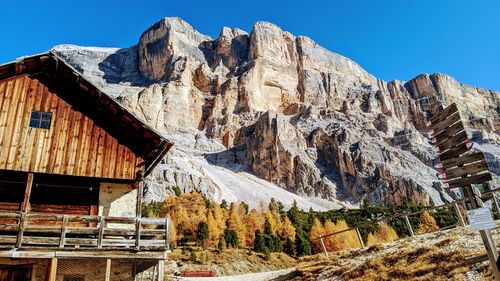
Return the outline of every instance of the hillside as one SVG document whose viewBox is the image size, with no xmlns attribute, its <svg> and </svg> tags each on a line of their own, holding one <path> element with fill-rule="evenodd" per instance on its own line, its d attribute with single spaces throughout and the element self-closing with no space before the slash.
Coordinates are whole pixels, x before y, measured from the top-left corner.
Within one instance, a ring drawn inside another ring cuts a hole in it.
<svg viewBox="0 0 500 281">
<path fill-rule="evenodd" d="M 456 102 L 475 143 L 474 149 L 484 150 L 491 170 L 496 177 L 500 174 L 500 93 L 461 84 L 445 74 L 420 75 L 409 81 L 383 81 L 370 74 L 354 61 L 321 47 L 310 38 L 293 35 L 270 23 L 258 21 L 250 33 L 236 28 L 223 28 L 215 40 L 200 33 L 180 18 L 164 18 L 142 33 L 136 46 L 120 49 L 62 45 L 53 49 L 104 91 L 112 95 L 125 106 L 175 143 L 172 151 L 154 173 L 154 179 L 147 183 L 146 201 L 161 201 L 177 187 L 186 192 L 196 190 L 217 201 L 244 201 L 257 208 L 261 200 L 267 202 L 274 196 L 288 208 L 295 199 L 300 208 L 320 210 L 357 206 L 365 200 L 374 204 L 402 203 L 407 200 L 422 204 L 440 203 L 450 200 L 450 194 L 443 192 L 432 165 L 436 155 L 426 137 L 426 119 L 439 110 L 440 106 Z"/>
<path fill-rule="evenodd" d="M 471 232 L 469 228 L 458 228 L 451 230 L 421 235 L 413 238 L 408 238 L 387 244 L 383 246 L 374 246 L 366 249 L 333 253 L 327 258 L 322 255 L 301 258 L 298 263 L 295 281 L 304 280 L 437 280 L 494 280 L 487 261 L 473 265 L 465 264 L 465 257 L 473 257 L 485 253 L 483 244 L 478 233 Z M 500 234 L 497 229 L 493 237 L 498 241 Z"/>
</svg>

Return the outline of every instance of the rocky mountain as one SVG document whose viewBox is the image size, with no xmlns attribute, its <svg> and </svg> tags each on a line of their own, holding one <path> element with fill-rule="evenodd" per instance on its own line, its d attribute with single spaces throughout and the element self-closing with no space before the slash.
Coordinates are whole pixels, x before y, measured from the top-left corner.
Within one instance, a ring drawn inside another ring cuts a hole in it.
<svg viewBox="0 0 500 281">
<path fill-rule="evenodd" d="M 224 27 L 216 40 L 202 34 L 180 18 L 165 18 L 153 25 L 141 35 L 137 45 L 122 49 L 86 47 L 63 45 L 52 49 L 68 61 L 105 92 L 110 94 L 152 126 L 175 142 L 173 150 L 156 170 L 153 179 L 148 182 L 147 199 L 153 201 L 161 200 L 175 185 L 186 191 L 197 190 L 217 200 L 246 201 L 255 206 L 274 197 L 288 206 L 295 200 L 304 208 L 322 209 L 354 206 L 365 200 L 378 204 L 397 203 L 408 201 L 426 204 L 439 203 L 451 199 L 441 188 L 432 165 L 436 155 L 427 138 L 425 121 L 443 106 L 456 102 L 475 142 L 475 148 L 484 151 L 494 174 L 500 175 L 500 93 L 461 84 L 445 74 L 420 75 L 409 81 L 383 81 L 368 73 L 354 61 L 321 47 L 308 37 L 293 35 L 268 22 L 257 22 L 251 32 Z"/>
</svg>

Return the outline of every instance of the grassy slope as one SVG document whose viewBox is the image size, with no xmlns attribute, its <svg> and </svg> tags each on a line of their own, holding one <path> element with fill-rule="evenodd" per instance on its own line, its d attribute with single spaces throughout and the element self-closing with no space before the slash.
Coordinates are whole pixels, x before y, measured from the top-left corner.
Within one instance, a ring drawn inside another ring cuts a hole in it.
<svg viewBox="0 0 500 281">
<path fill-rule="evenodd" d="M 272 253 L 270 259 L 266 260 L 264 255 L 252 251 L 240 249 L 227 249 L 220 253 L 210 250 L 199 251 L 195 252 L 196 258 L 194 261 L 192 254 L 183 254 L 180 249 L 175 249 L 170 257 L 177 265 L 177 267 L 171 265 L 167 267 L 167 272 L 171 273 L 182 270 L 204 270 L 209 269 L 215 271 L 218 276 L 233 275 L 255 272 L 271 271 L 293 267 L 297 264 L 295 259 L 283 253 Z"/>
<path fill-rule="evenodd" d="M 471 266 L 464 263 L 466 257 L 474 256 L 485 253 L 479 235 L 467 229 L 454 229 L 448 231 L 423 235 L 391 243 L 384 246 L 377 246 L 362 250 L 345 251 L 332 254 L 327 258 L 322 255 L 304 257 L 299 260 L 297 276 L 294 280 L 434 280 L 493 280 L 487 262 L 482 263 Z M 500 235 L 496 232 L 495 241 L 500 241 Z"/>
</svg>

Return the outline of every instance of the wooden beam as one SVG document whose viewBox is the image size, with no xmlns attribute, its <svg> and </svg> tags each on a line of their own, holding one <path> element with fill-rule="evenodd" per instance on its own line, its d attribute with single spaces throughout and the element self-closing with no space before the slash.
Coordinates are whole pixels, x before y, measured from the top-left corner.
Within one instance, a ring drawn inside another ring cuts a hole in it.
<svg viewBox="0 0 500 281">
<path fill-rule="evenodd" d="M 62 223 L 60 238 L 59 247 L 63 248 L 65 244 L 66 232 L 67 231 L 68 217 L 69 216 L 65 215 L 63 217 L 63 225 Z"/>
<path fill-rule="evenodd" d="M 25 193 L 23 201 L 21 207 L 21 212 L 25 212 L 29 210 L 29 202 L 31 194 L 32 187 L 33 181 L 33 173 L 28 173 L 25 190 Z"/>
<path fill-rule="evenodd" d="M 484 156 L 482 152 L 477 152 L 479 153 L 475 153 L 458 157 L 459 158 L 454 158 L 447 160 L 442 161 L 442 164 L 444 168 L 451 168 L 455 166 L 459 166 L 484 160 Z"/>
<path fill-rule="evenodd" d="M 413 229 L 409 220 L 408 216 L 404 216 L 405 221 L 409 231 L 409 233 L 411 237 L 415 236 Z"/>
<path fill-rule="evenodd" d="M 431 118 L 430 121 L 433 124 L 440 122 L 447 118 L 452 114 L 458 111 L 458 109 L 455 103 L 453 103 Z"/>
<path fill-rule="evenodd" d="M 491 180 L 491 175 L 488 171 L 487 173 L 480 174 L 469 177 L 453 180 L 448 182 L 449 188 L 453 188 L 464 187 L 471 184 L 477 184 L 485 182 Z"/>
<path fill-rule="evenodd" d="M 104 232 L 104 228 L 105 220 L 103 216 L 100 216 L 99 223 L 99 231 L 97 243 L 97 247 L 100 248 L 102 247 L 103 236 Z"/>
<path fill-rule="evenodd" d="M 448 179 L 451 180 L 451 179 L 479 173 L 489 170 L 485 162 L 478 162 L 465 166 L 463 166 L 452 169 L 446 170 L 445 173 Z"/>
<path fill-rule="evenodd" d="M 360 246 L 362 249 L 365 248 L 365 245 L 359 230 L 359 228 L 354 229 L 356 230 L 356 234 L 358 239 L 360 243 Z"/>
<path fill-rule="evenodd" d="M 106 261 L 106 266 L 105 281 L 110 281 L 111 273 L 111 259 L 108 258 Z"/>
<path fill-rule="evenodd" d="M 56 250 L 44 249 L 16 250 L 10 249 L 8 250 L 0 249 L 0 257 L 5 258 L 54 258 L 52 257 L 61 258 L 93 258 L 126 259 L 150 259 L 157 260 L 165 258 L 165 251 L 142 251 L 138 252 L 134 251 L 107 250 L 82 250 L 65 248 L 60 251 Z"/>
<path fill-rule="evenodd" d="M 165 261 L 162 259 L 158 261 L 158 267 L 157 265 L 158 271 L 158 276 L 157 280 L 160 281 L 164 281 L 165 267 Z"/>
<path fill-rule="evenodd" d="M 320 238 L 319 236 L 321 246 L 326 257 L 327 256 L 328 258 L 328 252 L 325 246 L 323 239 L 324 238 L 320 236 Z"/>
<path fill-rule="evenodd" d="M 142 175 L 141 175 L 137 183 L 138 183 L 137 193 L 136 212 L 136 217 L 138 218 L 142 216 L 142 197 L 144 185 L 144 183 Z"/>
<path fill-rule="evenodd" d="M 20 248 L 22 244 L 23 240 L 23 236 L 25 227 L 26 219 L 26 213 L 22 212 L 24 213 L 21 213 L 21 216 L 19 220 L 19 224 L 17 237 L 16 244 L 16 248 Z"/>
<path fill-rule="evenodd" d="M 56 281 L 57 269 L 58 259 L 56 258 L 51 258 L 49 261 L 47 268 L 46 277 L 45 281 Z"/>
<path fill-rule="evenodd" d="M 136 228 L 136 240 L 135 244 L 136 250 L 140 250 L 141 232 L 141 218 L 139 217 L 137 217 Z"/>
<path fill-rule="evenodd" d="M 431 128 L 432 128 L 434 132 L 434 134 L 438 134 L 446 128 L 451 126 L 457 122 L 461 122 L 461 118 L 459 113 L 457 112 L 455 112 L 449 117 L 438 123 L 434 124 L 433 123 Z"/>
</svg>

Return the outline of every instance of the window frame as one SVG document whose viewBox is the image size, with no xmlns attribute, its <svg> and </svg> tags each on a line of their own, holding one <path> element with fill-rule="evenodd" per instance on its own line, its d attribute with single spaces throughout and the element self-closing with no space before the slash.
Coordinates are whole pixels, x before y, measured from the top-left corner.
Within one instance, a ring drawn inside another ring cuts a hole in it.
<svg viewBox="0 0 500 281">
<path fill-rule="evenodd" d="M 52 116 L 52 112 L 46 112 L 38 110 L 32 109 L 30 116 L 29 127 L 32 128 L 36 128 L 49 130 L 51 126 Z"/>
</svg>

